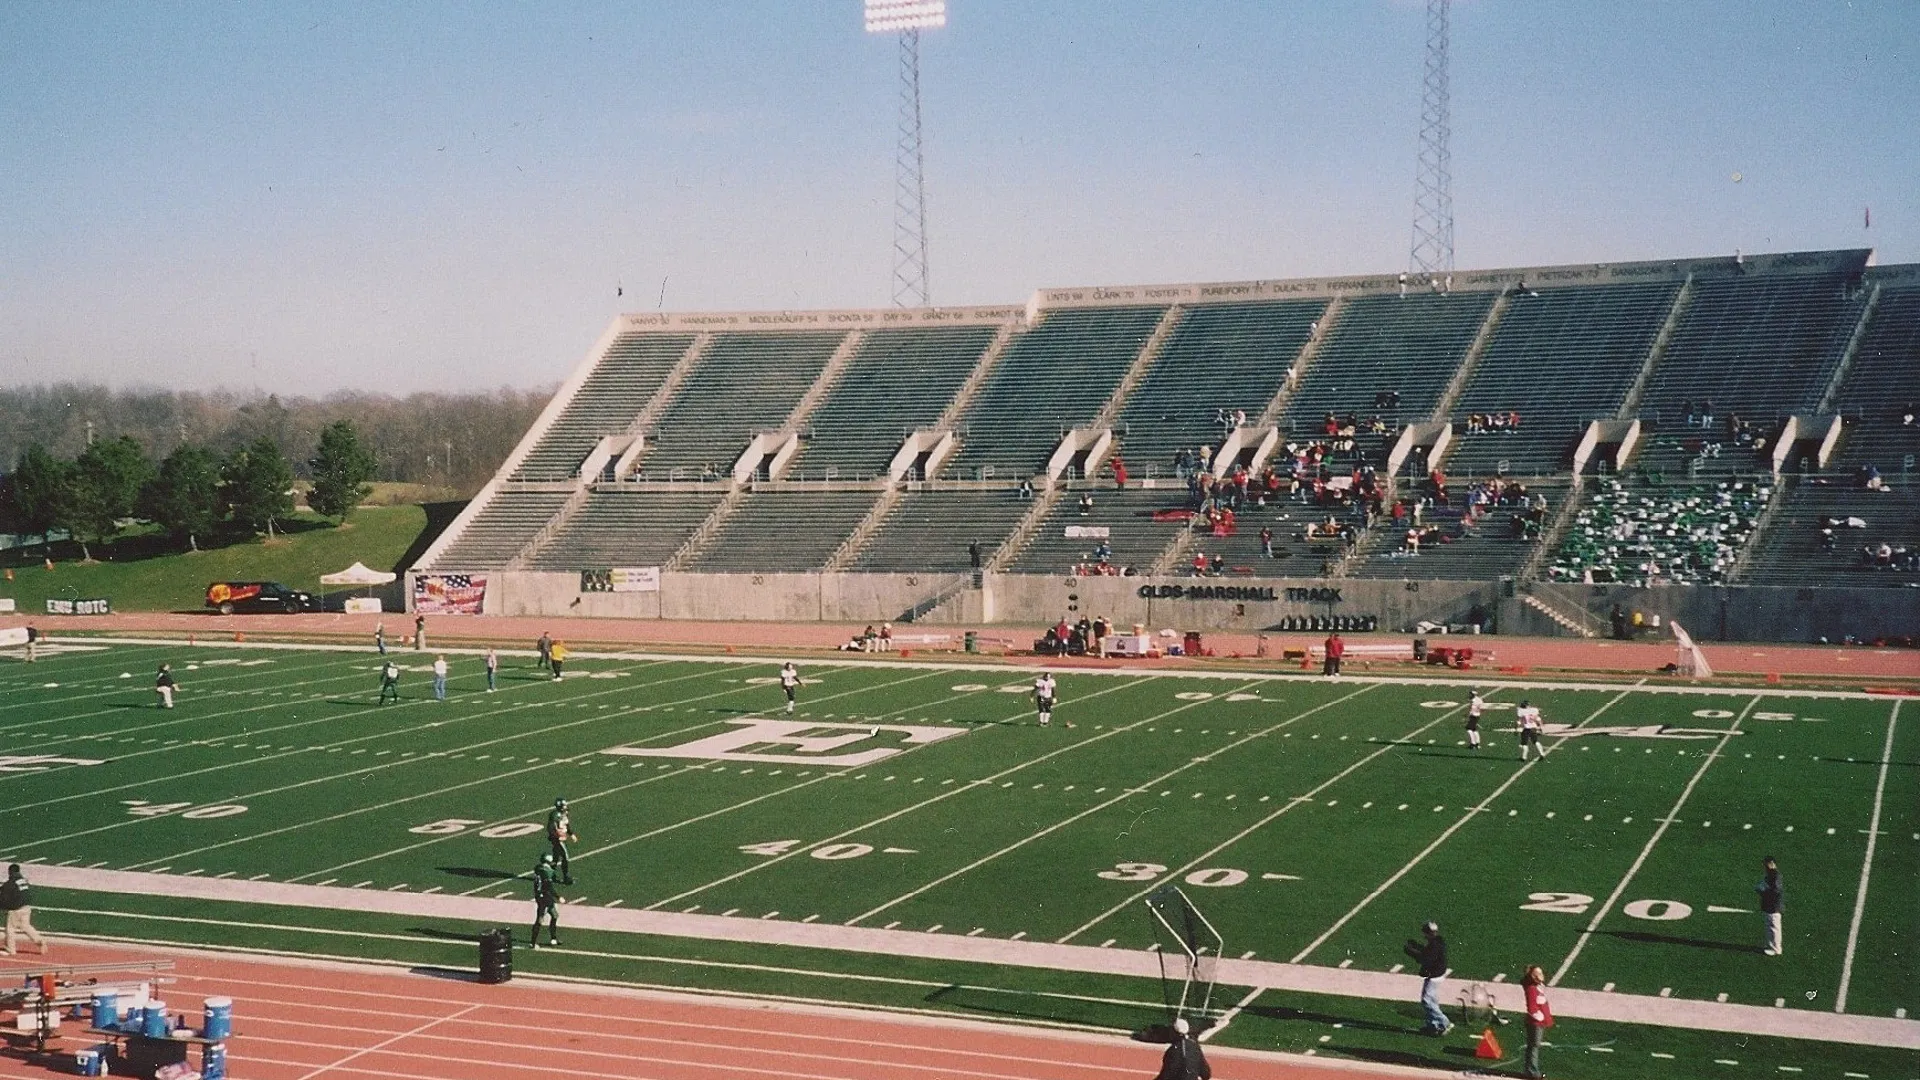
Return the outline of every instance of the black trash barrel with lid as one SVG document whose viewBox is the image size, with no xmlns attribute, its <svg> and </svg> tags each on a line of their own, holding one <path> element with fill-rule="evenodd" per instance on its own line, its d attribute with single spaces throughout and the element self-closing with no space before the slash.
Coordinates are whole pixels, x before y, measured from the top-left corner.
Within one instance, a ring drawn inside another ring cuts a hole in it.
<svg viewBox="0 0 1920 1080">
<path fill-rule="evenodd" d="M 1424 662 L 1427 657 L 1429 649 L 1429 644 L 1427 638 L 1415 638 L 1413 641 L 1413 659 L 1417 662 Z"/>
<path fill-rule="evenodd" d="M 969 654 L 978 653 L 978 640 L 976 631 L 969 630 L 964 633 L 963 643 L 964 651 Z"/>
<path fill-rule="evenodd" d="M 479 981 L 488 985 L 508 982 L 512 976 L 512 958 L 513 942 L 511 930 L 505 928 L 497 928 L 483 932 L 479 939 L 480 957 Z"/>
</svg>

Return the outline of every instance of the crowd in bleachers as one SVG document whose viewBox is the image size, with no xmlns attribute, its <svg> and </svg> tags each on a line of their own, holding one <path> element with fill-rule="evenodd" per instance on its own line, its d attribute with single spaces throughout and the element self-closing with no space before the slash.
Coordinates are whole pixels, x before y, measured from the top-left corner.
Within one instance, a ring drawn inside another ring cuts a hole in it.
<svg viewBox="0 0 1920 1080">
<path fill-rule="evenodd" d="M 1646 483 L 1634 487 L 1614 478 L 1605 482 L 1579 514 L 1548 572 L 1554 581 L 1614 581 L 1640 585 L 1658 582 L 1689 584 L 1724 582 L 1754 530 L 1773 490 L 1765 481 L 1729 480 L 1714 484 L 1668 486 Z"/>
<path fill-rule="evenodd" d="M 1505 412 L 1469 413 L 1465 422 L 1464 434 L 1477 434 L 1491 432 L 1517 433 L 1521 425 L 1521 418 L 1519 412 L 1510 410 Z"/>
<path fill-rule="evenodd" d="M 1402 538 L 1400 548 L 1386 552 L 1388 557 L 1418 557 L 1423 547 L 1452 542 L 1480 532 L 1487 520 L 1498 512 L 1508 514 L 1502 529 L 1506 538 L 1531 541 L 1538 538 L 1547 517 L 1548 503 L 1544 495 L 1532 495 L 1524 484 L 1500 476 L 1472 483 L 1463 496 L 1457 498 L 1443 470 L 1434 469 L 1419 488 L 1396 501 L 1390 512 L 1392 526 Z"/>
</svg>

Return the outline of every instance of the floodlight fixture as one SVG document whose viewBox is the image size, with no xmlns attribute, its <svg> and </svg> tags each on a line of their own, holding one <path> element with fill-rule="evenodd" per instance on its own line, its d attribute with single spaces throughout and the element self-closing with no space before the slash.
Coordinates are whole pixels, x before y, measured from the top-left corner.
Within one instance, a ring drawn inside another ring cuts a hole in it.
<svg viewBox="0 0 1920 1080">
<path fill-rule="evenodd" d="M 900 31 L 942 27 L 946 22 L 946 0 L 865 0 L 865 30 L 870 33 L 891 33 Z"/>
</svg>

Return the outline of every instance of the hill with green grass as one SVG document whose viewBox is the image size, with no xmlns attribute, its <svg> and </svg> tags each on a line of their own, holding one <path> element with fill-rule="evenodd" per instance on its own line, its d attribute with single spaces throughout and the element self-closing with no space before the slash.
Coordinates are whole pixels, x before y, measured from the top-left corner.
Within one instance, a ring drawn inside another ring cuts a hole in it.
<svg viewBox="0 0 1920 1080">
<path fill-rule="evenodd" d="M 336 526 L 308 514 L 295 515 L 273 539 L 255 538 L 184 554 L 168 547 L 161 536 L 137 530 L 107 545 L 94 545 L 95 562 L 81 562 L 78 546 L 58 542 L 51 547 L 52 570 L 39 546 L 0 553 L 0 565 L 10 572 L 13 580 L 0 580 L 0 597 L 12 597 L 23 616 L 44 612 L 46 599 L 108 598 L 116 611 L 201 611 L 207 584 L 220 580 L 273 580 L 320 594 L 319 575 L 340 570 L 357 561 L 375 569 L 398 571 L 422 547 L 429 521 L 428 509 L 418 505 L 363 507 L 353 512 L 345 525 Z"/>
</svg>

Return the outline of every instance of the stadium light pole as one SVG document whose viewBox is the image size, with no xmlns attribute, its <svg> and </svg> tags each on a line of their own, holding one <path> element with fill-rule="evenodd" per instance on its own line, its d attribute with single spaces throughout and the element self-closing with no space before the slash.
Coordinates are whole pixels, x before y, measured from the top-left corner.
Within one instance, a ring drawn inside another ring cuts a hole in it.
<svg viewBox="0 0 1920 1080">
<path fill-rule="evenodd" d="M 919 31 L 946 25 L 946 0 L 864 0 L 865 29 L 869 33 L 898 35 L 899 91 L 896 154 L 892 291 L 894 305 L 901 307 L 930 304 L 921 103 L 919 76 Z"/>
<path fill-rule="evenodd" d="M 1416 274 L 1449 274 L 1454 268 L 1454 223 L 1451 180 L 1450 137 L 1450 89 L 1449 52 L 1451 0 L 1427 0 L 1427 40 L 1423 81 L 1423 99 L 1416 185 L 1416 202 L 1409 269 Z"/>
</svg>

